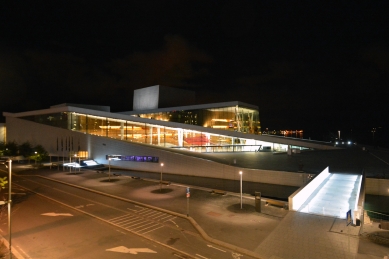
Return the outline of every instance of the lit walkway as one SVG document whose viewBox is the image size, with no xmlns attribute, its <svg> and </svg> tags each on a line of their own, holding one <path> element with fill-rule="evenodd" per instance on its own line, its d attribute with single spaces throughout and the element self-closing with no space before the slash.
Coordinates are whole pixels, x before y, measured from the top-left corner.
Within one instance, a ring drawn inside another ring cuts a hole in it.
<svg viewBox="0 0 389 259">
<path fill-rule="evenodd" d="M 349 209 L 354 210 L 359 190 L 361 175 L 341 174 L 330 174 L 307 199 L 298 211 L 313 214 L 342 218 L 346 218 L 346 214 Z"/>
<path fill-rule="evenodd" d="M 355 258 L 358 248 L 359 241 L 357 237 L 359 231 L 359 227 L 346 226 L 346 220 L 303 213 L 290 211 L 278 226 L 255 250 L 261 257 L 269 259 L 346 259 Z"/>
</svg>

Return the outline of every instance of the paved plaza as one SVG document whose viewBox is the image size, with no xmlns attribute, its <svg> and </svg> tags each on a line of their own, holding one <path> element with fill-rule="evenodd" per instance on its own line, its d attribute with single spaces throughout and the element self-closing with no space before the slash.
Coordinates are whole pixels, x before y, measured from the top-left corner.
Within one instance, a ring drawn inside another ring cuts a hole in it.
<svg viewBox="0 0 389 259">
<path fill-rule="evenodd" d="M 17 172 L 18 175 L 39 175 L 66 183 L 75 185 L 134 201 L 182 214 L 184 217 L 189 211 L 190 218 L 194 220 L 196 226 L 210 241 L 214 240 L 219 245 L 223 245 L 227 247 L 239 247 L 241 254 L 254 255 L 258 258 L 269 259 L 310 258 L 351 258 L 364 259 L 383 258 L 389 254 L 389 243 L 377 242 L 377 240 L 371 238 L 372 234 L 378 234 L 385 238 L 386 231 L 379 230 L 377 224 L 373 223 L 360 227 L 346 226 L 346 220 L 330 217 L 289 211 L 279 207 L 271 206 L 266 206 L 263 199 L 261 213 L 256 211 L 254 198 L 248 194 L 243 195 L 242 210 L 240 206 L 240 194 L 232 193 L 224 195 L 212 193 L 211 189 L 191 187 L 190 207 L 188 211 L 186 205 L 186 185 L 174 184 L 163 186 L 164 192 L 159 192 L 159 184 L 153 180 L 133 178 L 130 171 L 117 173 L 113 181 L 109 182 L 106 174 L 92 171 L 84 171 L 73 173 L 65 172 L 61 170 L 47 168 L 40 170 L 26 170 Z"/>
</svg>

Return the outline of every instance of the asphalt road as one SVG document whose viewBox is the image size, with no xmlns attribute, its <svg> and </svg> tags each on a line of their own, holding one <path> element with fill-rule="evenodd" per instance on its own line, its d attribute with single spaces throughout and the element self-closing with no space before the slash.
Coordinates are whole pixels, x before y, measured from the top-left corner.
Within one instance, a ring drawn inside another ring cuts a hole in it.
<svg viewBox="0 0 389 259">
<path fill-rule="evenodd" d="M 13 176 L 13 192 L 14 202 L 12 209 L 12 245 L 22 253 L 25 258 L 127 258 L 131 255 L 135 258 L 187 258 L 241 258 L 238 253 L 205 242 L 193 226 L 187 220 L 159 210 L 71 186 L 35 176 Z M 6 216 L 2 216 L 0 228 L 4 237 L 8 238 Z"/>
<path fill-rule="evenodd" d="M 33 193 L 25 191 L 25 195 L 21 200 L 16 198 L 12 210 L 12 245 L 21 253 L 24 258 L 123 258 L 127 255 L 132 254 L 138 256 L 135 258 L 153 258 L 149 255 L 157 255 L 161 258 L 177 258 L 172 250 L 146 239 L 142 238 L 127 231 L 107 224 L 103 221 L 97 218 L 92 217 L 82 212 L 71 208 L 67 206 Z M 1 231 L 3 236 L 8 240 L 7 218 L 5 213 L 1 220 Z M 19 190 L 20 193 L 25 190 Z"/>
</svg>

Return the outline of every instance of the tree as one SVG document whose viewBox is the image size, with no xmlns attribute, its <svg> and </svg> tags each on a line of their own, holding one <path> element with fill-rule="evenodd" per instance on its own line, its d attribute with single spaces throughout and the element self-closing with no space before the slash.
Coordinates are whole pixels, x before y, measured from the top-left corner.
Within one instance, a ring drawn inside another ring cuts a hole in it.
<svg viewBox="0 0 389 259">
<path fill-rule="evenodd" d="M 8 183 L 7 177 L 0 177 L 0 193 L 3 195 L 1 196 L 5 195 L 2 193 L 3 188 L 4 190 L 5 188 Z M 2 162 L 0 165 L 1 166 L 6 166 L 7 168 L 6 163 L 8 162 Z M 4 201 L 4 197 L 2 197 L 3 199 Z"/>
<path fill-rule="evenodd" d="M 33 155 L 34 154 L 34 150 L 31 144 L 28 141 L 23 143 L 19 146 L 19 154 L 25 157 L 29 157 Z"/>
<path fill-rule="evenodd" d="M 1 178 L 0 176 L 0 189 L 5 189 L 5 187 L 8 183 L 7 177 L 3 177 Z"/>
<path fill-rule="evenodd" d="M 33 156 L 32 154 L 31 159 L 35 160 L 37 163 L 41 163 L 42 161 L 47 159 L 48 157 L 48 152 L 40 145 L 38 145 L 33 148 L 35 150 Z"/>
<path fill-rule="evenodd" d="M 0 156 L 3 156 L 4 155 L 5 147 L 5 143 L 4 142 L 0 142 Z"/>
<path fill-rule="evenodd" d="M 18 146 L 16 142 L 12 141 L 13 142 L 9 142 L 5 144 L 5 150 L 3 151 L 3 155 L 6 156 L 15 156 L 17 155 L 18 147 Z"/>
<path fill-rule="evenodd" d="M 4 193 L 2 192 L 3 188 L 4 190 L 5 188 L 8 183 L 7 177 L 3 177 L 1 178 L 0 176 L 0 185 L 1 201 L 6 201 L 7 199 L 8 198 L 4 197 Z M 6 210 L 7 207 L 5 206 L 0 206 L 0 219 L 1 219 L 3 215 Z"/>
</svg>

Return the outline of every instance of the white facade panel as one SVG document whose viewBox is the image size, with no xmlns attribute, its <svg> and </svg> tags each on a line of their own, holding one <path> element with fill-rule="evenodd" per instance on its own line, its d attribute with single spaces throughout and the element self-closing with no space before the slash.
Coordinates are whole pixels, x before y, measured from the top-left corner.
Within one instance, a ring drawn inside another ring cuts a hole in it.
<svg viewBox="0 0 389 259">
<path fill-rule="evenodd" d="M 134 90 L 133 105 L 133 110 L 136 111 L 141 110 L 156 109 L 158 108 L 159 98 L 159 87 L 157 84 L 156 86 L 152 86 L 140 89 Z"/>
<path fill-rule="evenodd" d="M 0 123 L 0 143 L 2 142 L 6 142 L 6 127 L 4 123 Z"/>
</svg>

